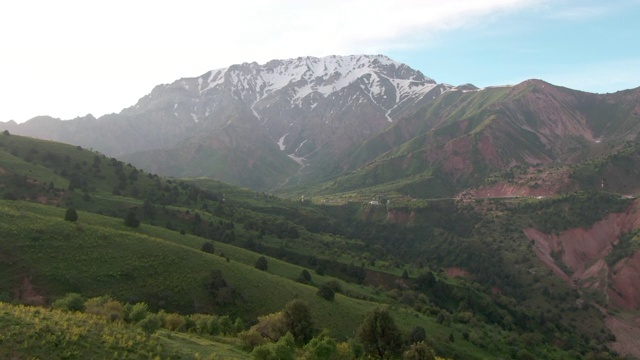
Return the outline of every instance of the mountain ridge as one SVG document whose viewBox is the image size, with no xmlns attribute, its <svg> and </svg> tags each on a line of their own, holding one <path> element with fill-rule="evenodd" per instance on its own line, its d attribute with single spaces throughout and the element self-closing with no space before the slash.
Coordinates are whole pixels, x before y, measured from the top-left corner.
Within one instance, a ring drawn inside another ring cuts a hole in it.
<svg viewBox="0 0 640 360">
<path fill-rule="evenodd" d="M 184 78 L 157 86 L 134 105 L 118 113 L 95 118 L 91 114 L 68 121 L 39 116 L 22 124 L 7 122 L 0 126 L 18 134 L 56 140 L 92 148 L 164 175 L 179 177 L 205 176 L 260 190 L 272 190 L 339 179 L 378 160 L 405 158 L 393 171 L 393 179 L 417 175 L 423 171 L 440 171 L 442 180 L 453 185 L 447 195 L 481 183 L 486 176 L 516 166 L 578 161 L 588 155 L 602 155 L 602 143 L 619 150 L 625 141 L 634 141 L 640 129 L 636 120 L 640 117 L 637 89 L 602 95 L 572 90 L 534 79 L 514 85 L 479 88 L 467 83 L 458 87 L 437 83 L 422 73 L 382 55 L 351 55 L 347 56 L 305 57 L 270 61 L 264 64 L 244 63 L 209 71 L 197 77 Z M 384 177 L 375 184 L 384 184 Z"/>
<path fill-rule="evenodd" d="M 393 119 L 429 101 L 427 94 L 434 98 L 451 87 L 437 83 L 421 73 L 382 55 L 353 55 L 351 56 L 305 57 L 283 60 L 273 60 L 264 64 L 244 63 L 210 71 L 197 77 L 179 79 L 169 84 L 158 85 L 134 105 L 117 114 L 108 114 L 97 119 L 89 115 L 69 121 L 62 121 L 47 117 L 34 118 L 22 124 L 6 123 L 0 125 L 17 134 L 40 137 L 94 148 L 111 156 L 118 156 L 142 166 L 166 170 L 164 174 L 178 176 L 185 174 L 213 177 L 241 185 L 270 189 L 296 173 L 295 164 L 342 155 L 352 146 L 387 127 Z M 263 171 L 247 169 L 231 173 L 209 170 L 226 167 L 221 163 L 213 163 L 208 166 L 182 170 L 185 156 L 199 146 L 227 154 L 231 163 L 245 162 L 254 163 L 258 160 L 233 156 L 233 148 L 236 144 L 245 147 L 248 153 L 266 153 L 261 160 L 281 165 L 271 175 L 277 178 L 261 185 L 245 180 L 248 176 L 254 179 L 265 178 Z M 155 151 L 173 153 L 165 159 L 184 159 L 160 166 L 151 164 L 156 157 Z M 235 130 L 222 131 L 232 124 Z M 238 134 L 233 139 L 227 135 L 231 132 Z"/>
</svg>

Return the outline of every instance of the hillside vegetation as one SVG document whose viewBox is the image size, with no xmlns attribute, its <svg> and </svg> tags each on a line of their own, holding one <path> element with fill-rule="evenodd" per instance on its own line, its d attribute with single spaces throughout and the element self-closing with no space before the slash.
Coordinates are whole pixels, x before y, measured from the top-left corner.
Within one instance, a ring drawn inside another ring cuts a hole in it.
<svg viewBox="0 0 640 360">
<path fill-rule="evenodd" d="M 573 227 L 587 227 L 611 213 L 623 211 L 631 202 L 611 194 L 583 193 L 548 199 L 418 200 L 396 197 L 377 197 L 375 203 L 361 201 L 369 195 L 353 193 L 352 201 L 322 203 L 320 198 L 292 201 L 204 179 L 165 179 L 87 149 L 7 134 L 0 136 L 0 240 L 0 300 L 48 306 L 72 292 L 87 298 L 107 295 L 122 303 L 146 303 L 150 310 L 186 315 L 204 313 L 241 319 L 247 331 L 280 313 L 294 299 L 303 300 L 313 317 L 313 337 L 354 342 L 363 321 L 375 308 L 387 308 L 402 334 L 402 350 L 409 350 L 416 327 L 423 328 L 428 346 L 441 356 L 470 359 L 495 357 L 571 359 L 590 356 L 615 357 L 604 344 L 614 339 L 597 307 L 581 301 L 581 294 L 561 279 L 550 276 L 550 270 L 537 257 L 521 229 L 530 226 L 549 232 L 560 232 Z M 279 333 L 282 341 L 260 336 L 268 352 L 286 344 L 286 335 Z M 186 346 L 176 334 L 174 350 Z M 78 219 L 65 219 L 72 208 Z M 324 327 L 333 334 L 329 337 L 319 334 Z M 296 353 L 303 357 L 303 345 L 298 343 Z M 362 356 L 351 347 L 347 356 Z"/>
</svg>

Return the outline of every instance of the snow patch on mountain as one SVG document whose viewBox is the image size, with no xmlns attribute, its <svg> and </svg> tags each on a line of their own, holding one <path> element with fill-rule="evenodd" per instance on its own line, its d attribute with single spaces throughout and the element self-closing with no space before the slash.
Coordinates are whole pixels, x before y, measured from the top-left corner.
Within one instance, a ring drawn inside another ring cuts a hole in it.
<svg viewBox="0 0 640 360">
<path fill-rule="evenodd" d="M 383 109 L 391 122 L 391 112 L 400 102 L 411 97 L 422 96 L 436 86 L 435 81 L 414 70 L 383 55 L 353 55 L 351 56 L 304 57 L 284 60 L 273 60 L 261 65 L 255 63 L 245 63 L 211 71 L 198 78 L 198 87 L 201 95 L 220 86 L 231 86 L 233 95 L 250 106 L 255 116 L 260 119 L 259 112 L 255 110 L 255 105 L 273 92 L 286 89 L 291 98 L 292 105 L 300 106 L 310 95 L 326 97 L 360 80 L 371 100 Z M 382 105 L 382 99 L 387 103 L 388 82 L 394 86 L 395 106 Z M 318 102 L 311 99 L 311 109 L 316 106 Z"/>
<path fill-rule="evenodd" d="M 298 157 L 293 154 L 289 154 L 288 157 L 290 158 L 300 165 L 300 166 L 305 167 L 306 165 L 306 159 L 303 157 Z"/>
<path fill-rule="evenodd" d="M 284 151 L 286 147 L 284 144 L 284 141 L 287 135 L 289 135 L 289 133 L 285 133 L 278 141 L 278 145 L 281 151 Z"/>
</svg>

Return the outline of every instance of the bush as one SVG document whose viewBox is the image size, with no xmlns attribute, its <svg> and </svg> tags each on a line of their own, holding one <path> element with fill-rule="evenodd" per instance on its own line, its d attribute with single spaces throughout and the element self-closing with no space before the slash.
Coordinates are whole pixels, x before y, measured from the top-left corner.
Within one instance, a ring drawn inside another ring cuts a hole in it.
<svg viewBox="0 0 640 360">
<path fill-rule="evenodd" d="M 254 349 L 251 354 L 254 359 L 261 360 L 291 360 L 295 359 L 295 342 L 291 333 L 287 333 L 286 335 L 281 337 L 276 343 L 271 343 L 259 346 Z"/>
<path fill-rule="evenodd" d="M 147 305 L 146 303 L 141 302 L 134 304 L 128 316 L 129 321 L 134 322 L 138 322 L 142 320 L 147 317 L 148 310 Z"/>
<path fill-rule="evenodd" d="M 415 326 L 413 330 L 412 330 L 410 334 L 409 339 L 412 344 L 415 344 L 423 341 L 426 340 L 426 332 L 424 328 L 420 326 Z"/>
<path fill-rule="evenodd" d="M 173 313 L 174 314 L 169 314 L 166 316 L 165 323 L 165 328 L 171 331 L 185 331 L 185 326 L 186 322 L 183 316 L 182 315 Z"/>
<path fill-rule="evenodd" d="M 209 319 L 213 316 L 210 315 L 202 314 L 194 314 L 189 317 L 194 324 L 193 328 L 195 332 L 199 334 L 203 334 L 208 333 L 208 328 L 209 330 L 208 323 Z"/>
<path fill-rule="evenodd" d="M 237 337 L 241 342 L 246 350 L 252 351 L 255 348 L 266 343 L 266 341 L 261 335 L 261 334 L 254 330 L 249 330 L 238 333 Z"/>
<path fill-rule="evenodd" d="M 342 293 L 342 288 L 340 282 L 334 279 L 329 281 L 328 282 L 324 284 L 329 287 L 336 293 Z"/>
<path fill-rule="evenodd" d="M 298 277 L 297 281 L 303 283 L 309 283 L 311 280 L 311 276 L 308 270 L 306 269 L 303 269 Z"/>
<path fill-rule="evenodd" d="M 79 294 L 75 293 L 69 293 L 64 297 L 53 302 L 52 307 L 58 309 L 69 311 L 78 311 L 82 312 L 85 308 L 84 301 L 83 297 Z"/>
<path fill-rule="evenodd" d="M 305 355 L 305 359 L 312 360 L 329 360 L 334 358 L 337 352 L 337 344 L 334 339 L 323 332 L 320 336 L 313 338 L 308 344 L 304 346 Z"/>
<path fill-rule="evenodd" d="M 140 223 L 140 220 L 138 220 L 134 211 L 129 211 L 124 220 L 125 227 L 126 226 L 134 228 L 139 227 Z"/>
<path fill-rule="evenodd" d="M 148 334 L 152 334 L 153 333 L 162 327 L 163 324 L 162 319 L 159 315 L 155 314 L 150 314 L 138 323 L 141 328 Z"/>
<path fill-rule="evenodd" d="M 78 219 L 78 215 L 75 209 L 73 208 L 68 208 L 66 211 L 64 218 L 64 220 L 72 222 L 74 222 Z"/>
<path fill-rule="evenodd" d="M 214 252 L 214 245 L 210 242 L 204 242 L 200 250 L 206 253 L 213 254 Z"/>
<path fill-rule="evenodd" d="M 329 286 L 325 284 L 318 289 L 317 294 L 319 296 L 326 300 L 331 301 L 333 301 L 335 297 L 335 293 L 333 289 Z"/>
<path fill-rule="evenodd" d="M 435 360 L 435 356 L 432 349 L 422 341 L 417 343 L 412 344 L 408 350 L 403 354 L 403 360 Z"/>
<path fill-rule="evenodd" d="M 233 324 L 230 317 L 228 315 L 224 315 L 219 317 L 220 332 L 227 335 L 232 333 L 233 331 Z"/>
<path fill-rule="evenodd" d="M 266 271 L 268 268 L 268 264 L 267 260 L 264 256 L 260 256 L 255 263 L 255 268 L 260 269 L 258 270 Z"/>
<path fill-rule="evenodd" d="M 90 314 L 98 315 L 106 318 L 111 321 L 121 320 L 124 319 L 124 307 L 121 303 L 116 300 L 114 300 L 107 296 L 103 296 L 101 297 L 97 297 L 86 300 L 84 304 L 85 308 L 84 312 Z"/>
</svg>

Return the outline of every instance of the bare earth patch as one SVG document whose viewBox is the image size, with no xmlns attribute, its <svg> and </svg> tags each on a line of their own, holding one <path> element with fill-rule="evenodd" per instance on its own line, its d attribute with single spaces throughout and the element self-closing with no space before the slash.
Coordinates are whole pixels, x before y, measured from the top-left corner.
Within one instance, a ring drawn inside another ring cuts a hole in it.
<svg viewBox="0 0 640 360">
<path fill-rule="evenodd" d="M 470 275 L 469 272 L 461 268 L 457 267 L 452 267 L 444 269 L 447 276 L 450 277 L 467 277 Z"/>
<path fill-rule="evenodd" d="M 611 214 L 602 220 L 597 222 L 587 229 L 579 228 L 570 229 L 558 234 L 546 234 L 534 228 L 524 229 L 524 234 L 535 243 L 535 254 L 557 275 L 575 287 L 598 289 L 607 295 L 609 305 L 628 310 L 617 317 L 610 316 L 602 309 L 606 325 L 616 337 L 616 341 L 609 346 L 618 353 L 640 358 L 640 318 L 631 316 L 629 310 L 633 312 L 640 306 L 640 251 L 620 261 L 610 268 L 604 258 L 611 252 L 612 246 L 618 242 L 618 238 L 624 233 L 640 227 L 640 201 L 636 200 L 624 213 Z M 561 269 L 563 266 L 571 270 L 573 274 L 567 274 Z M 562 254 L 560 260 L 553 254 Z M 622 318 L 630 315 L 630 319 Z"/>
<path fill-rule="evenodd" d="M 29 277 L 25 276 L 22 283 L 20 287 L 16 288 L 14 292 L 17 300 L 24 304 L 35 306 L 42 306 L 46 305 L 45 297 L 38 293 L 33 286 Z"/>
<path fill-rule="evenodd" d="M 639 319 L 636 319 L 636 324 L 631 324 L 618 318 L 612 316 L 608 316 L 605 321 L 607 326 L 616 337 L 616 341 L 609 344 L 609 347 L 620 354 L 627 354 L 640 359 L 640 328 L 637 323 Z"/>
</svg>

